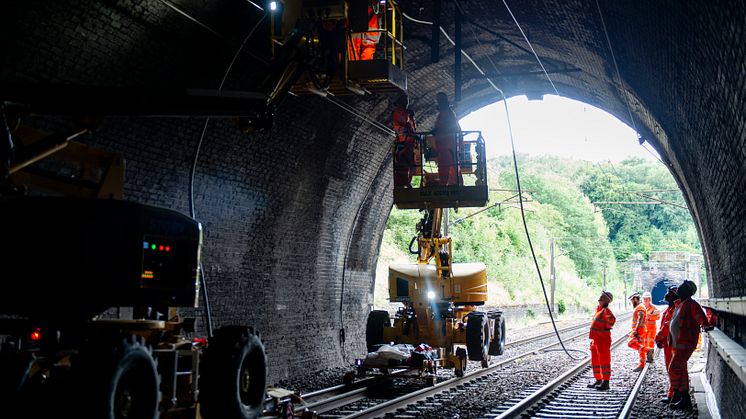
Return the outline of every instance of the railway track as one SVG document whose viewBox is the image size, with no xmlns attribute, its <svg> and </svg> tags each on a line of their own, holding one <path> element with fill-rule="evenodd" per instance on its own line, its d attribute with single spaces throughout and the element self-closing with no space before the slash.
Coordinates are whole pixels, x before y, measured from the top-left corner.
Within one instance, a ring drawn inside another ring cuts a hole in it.
<svg viewBox="0 0 746 419">
<path fill-rule="evenodd" d="M 357 381 L 351 385 L 341 385 L 301 395 L 306 405 L 297 407 L 317 412 L 320 418 L 372 418 L 387 415 L 397 417 L 418 417 L 418 410 L 424 408 L 437 409 L 440 404 L 447 404 L 449 398 L 454 397 L 451 393 L 468 393 L 471 386 L 481 386 L 500 374 L 503 367 L 537 354 L 558 349 L 559 343 L 555 341 L 546 345 L 529 349 L 518 354 L 493 363 L 489 367 L 472 370 L 460 378 L 451 378 L 431 386 L 427 385 L 424 380 L 397 378 L 400 373 L 406 374 L 407 370 L 392 370 L 389 375 L 370 377 Z M 587 337 L 588 322 L 558 329 L 563 335 L 563 341 L 567 343 Z M 505 343 L 507 348 L 517 348 L 530 345 L 555 336 L 553 331 Z M 568 334 L 579 330 L 583 331 L 567 336 Z M 534 386 L 531 391 L 539 390 Z"/>
<path fill-rule="evenodd" d="M 497 415 L 489 416 L 498 419 L 507 419 L 519 417 L 546 418 L 563 418 L 570 417 L 583 419 L 600 418 L 616 418 L 625 419 L 629 417 L 636 398 L 647 373 L 649 363 L 634 380 L 624 379 L 614 381 L 614 387 L 608 391 L 600 391 L 586 387 L 592 376 L 590 372 L 590 357 L 576 364 L 570 369 L 550 382 L 539 388 L 526 389 L 525 394 L 510 401 L 507 409 L 497 409 Z M 626 337 L 620 337 L 612 345 L 613 352 L 626 341 Z"/>
<path fill-rule="evenodd" d="M 408 388 L 400 390 L 402 394 L 397 397 L 397 389 L 386 395 L 388 400 L 383 397 L 362 398 L 356 403 L 339 408 L 328 410 L 321 406 L 317 411 L 321 418 L 372 418 L 390 415 L 397 417 L 425 417 L 418 413 L 422 408 L 437 409 L 439 405 L 449 404 L 447 399 L 452 398 L 454 393 L 469 393 L 471 387 L 479 387 L 500 376 L 503 367 L 542 352 L 550 351 L 559 346 L 559 342 L 553 342 L 537 348 L 532 348 L 519 354 L 491 364 L 489 367 L 472 370 L 460 378 L 451 378 L 435 385 L 416 388 L 410 384 Z M 559 330 L 565 334 L 581 329 L 583 331 L 563 338 L 566 343 L 583 338 L 587 338 L 587 330 L 588 326 L 587 322 L 581 325 L 572 326 Z M 515 347 L 526 345 L 554 336 L 553 332 L 534 336 L 510 343 Z"/>
</svg>

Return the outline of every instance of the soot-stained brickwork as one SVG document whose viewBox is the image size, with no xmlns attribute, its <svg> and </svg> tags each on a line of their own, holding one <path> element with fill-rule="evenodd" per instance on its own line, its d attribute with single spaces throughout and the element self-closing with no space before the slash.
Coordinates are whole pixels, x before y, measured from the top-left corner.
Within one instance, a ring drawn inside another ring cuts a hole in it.
<svg viewBox="0 0 746 419">
<path fill-rule="evenodd" d="M 391 205 L 390 138 L 370 124 L 319 97 L 288 97 L 279 108 L 273 130 L 243 134 L 230 119 L 216 118 L 208 123 L 194 178 L 195 211 L 205 230 L 204 261 L 216 324 L 252 324 L 261 330 L 270 356 L 270 380 L 345 362 L 363 354 L 364 321 L 371 301 L 372 278 L 382 231 Z M 464 15 L 463 46 L 482 72 L 463 57 L 463 98 L 455 109 L 460 116 L 507 96 L 561 94 L 605 109 L 638 130 L 643 140 L 657 149 L 681 187 L 701 234 L 712 297 L 744 296 L 746 288 L 742 273 L 746 260 L 746 195 L 744 187 L 746 51 L 745 11 L 739 2 L 706 2 L 508 1 L 512 16 L 501 1 L 472 0 L 459 2 Z M 46 83 L 123 87 L 155 91 L 200 88 L 254 91 L 262 88 L 268 66 L 267 16 L 248 2 L 238 0 L 126 1 L 49 1 L 3 3 L 0 15 L 0 86 L 38 86 Z M 204 127 L 204 118 L 150 118 L 123 116 L 110 118 L 80 141 L 123 154 L 127 162 L 125 197 L 188 212 L 189 181 L 194 151 Z M 444 36 L 440 36 L 440 62 L 430 62 L 432 1 L 403 2 L 411 103 L 424 130 L 431 128 L 435 116 L 434 93 L 446 89 L 452 98 L 454 49 Z M 388 124 L 391 96 L 343 99 L 365 116 Z M 443 1 L 442 26 L 453 37 L 455 1 Z M 534 50 L 551 78 L 551 84 L 534 56 Z M 514 16 L 531 44 L 530 48 L 513 20 Z M 481 72 L 492 76 L 493 88 Z"/>
</svg>

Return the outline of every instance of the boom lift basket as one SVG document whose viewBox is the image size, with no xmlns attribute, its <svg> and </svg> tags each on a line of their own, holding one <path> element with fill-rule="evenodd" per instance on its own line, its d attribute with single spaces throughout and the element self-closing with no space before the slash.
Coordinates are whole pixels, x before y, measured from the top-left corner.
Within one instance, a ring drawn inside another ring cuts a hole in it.
<svg viewBox="0 0 746 419">
<path fill-rule="evenodd" d="M 403 18 L 398 5 L 395 1 L 331 0 L 296 0 L 285 2 L 283 9 L 272 12 L 272 49 L 279 51 L 287 46 L 288 40 L 300 40 L 300 45 L 292 46 L 302 48 L 310 59 L 306 62 L 307 68 L 289 90 L 295 95 L 320 94 L 345 95 L 375 93 L 406 93 L 407 80 L 404 64 Z M 378 38 L 373 59 L 357 59 L 353 39 L 360 39 L 367 36 Z M 378 29 L 368 28 L 371 9 L 378 18 Z M 298 22 L 293 27 L 289 22 Z M 302 36 L 292 36 L 300 32 Z"/>
<path fill-rule="evenodd" d="M 422 209 L 472 207 L 482 207 L 489 201 L 484 138 L 480 131 L 461 131 L 458 135 L 458 151 L 457 172 L 459 173 L 457 185 L 438 185 L 437 151 L 433 137 L 425 133 L 418 134 L 419 140 L 415 148 L 415 166 L 411 168 L 413 173 L 411 187 L 402 187 L 394 188 L 393 196 L 395 205 L 400 209 Z M 396 155 L 394 155 L 394 170 L 397 170 Z"/>
</svg>

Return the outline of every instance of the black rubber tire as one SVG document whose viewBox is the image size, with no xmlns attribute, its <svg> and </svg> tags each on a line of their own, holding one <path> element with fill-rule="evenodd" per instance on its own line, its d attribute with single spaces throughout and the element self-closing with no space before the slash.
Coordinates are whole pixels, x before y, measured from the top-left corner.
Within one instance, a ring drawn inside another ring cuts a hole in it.
<svg viewBox="0 0 746 419">
<path fill-rule="evenodd" d="M 463 377 L 466 369 L 466 365 L 467 353 L 466 349 L 462 347 L 458 347 L 460 348 L 457 348 L 455 354 L 462 362 L 462 366 L 454 369 L 454 374 L 458 377 Z"/>
<path fill-rule="evenodd" d="M 469 360 L 476 361 L 489 361 L 489 356 L 488 352 L 490 344 L 489 322 L 485 313 L 479 312 L 472 312 L 467 315 L 466 338 L 466 347 Z"/>
<path fill-rule="evenodd" d="M 368 352 L 375 352 L 381 345 L 385 343 L 383 337 L 384 327 L 390 326 L 390 316 L 387 310 L 374 310 L 369 313 L 366 325 L 366 343 Z"/>
<path fill-rule="evenodd" d="M 263 344 L 252 328 L 240 326 L 228 326 L 218 329 L 209 341 L 204 353 L 199 383 L 200 393 L 199 399 L 201 416 L 207 419 L 253 419 L 261 414 L 264 406 L 267 366 L 267 361 Z"/>
<path fill-rule="evenodd" d="M 489 355 L 498 356 L 503 354 L 505 349 L 506 335 L 506 329 L 505 320 L 502 314 L 494 316 L 494 327 L 493 338 L 490 343 L 489 352 L 488 350 Z"/>
<path fill-rule="evenodd" d="M 84 391 L 79 392 L 84 399 L 79 405 L 82 411 L 76 413 L 86 418 L 109 419 L 121 419 L 134 418 L 153 419 L 159 417 L 160 388 L 160 377 L 157 371 L 157 366 L 151 350 L 142 337 L 134 335 L 129 335 L 116 339 L 96 342 L 83 349 L 78 360 L 80 385 Z"/>
</svg>

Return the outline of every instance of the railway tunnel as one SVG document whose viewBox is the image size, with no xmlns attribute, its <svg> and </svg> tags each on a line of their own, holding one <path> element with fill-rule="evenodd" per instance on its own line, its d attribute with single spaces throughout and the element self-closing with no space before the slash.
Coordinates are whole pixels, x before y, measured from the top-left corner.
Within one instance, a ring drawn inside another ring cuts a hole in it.
<svg viewBox="0 0 746 419">
<path fill-rule="evenodd" d="M 253 94 L 267 88 L 262 82 L 273 70 L 269 58 L 270 5 L 247 1 L 14 1 L 2 5 L 0 37 L 0 82 L 5 98 L 42 104 L 21 122 L 50 132 L 73 132 L 75 125 L 69 114 L 105 113 L 96 126 L 75 140 L 121 155 L 126 162 L 123 198 L 194 214 L 204 229 L 203 263 L 215 326 L 246 323 L 260 329 L 268 355 L 269 381 L 275 381 L 305 371 L 348 363 L 365 351 L 365 321 L 371 305 L 375 266 L 384 226 L 392 205 L 390 135 L 378 125 L 388 125 L 393 95 L 372 95 L 343 97 L 287 96 L 277 107 L 271 128 L 247 132 L 235 118 L 256 106 Z M 401 2 L 405 15 L 407 89 L 422 126 L 431 126 L 435 117 L 434 94 L 446 87 L 450 96 L 459 95 L 456 110 L 460 116 L 509 96 L 557 94 L 602 108 L 634 128 L 658 152 L 680 186 L 699 230 L 713 305 L 720 312 L 720 329 L 742 346 L 744 282 L 741 273 L 746 254 L 741 238 L 746 234 L 743 162 L 746 137 L 744 82 L 746 78 L 746 9 L 738 2 L 673 2 L 539 1 L 505 2 L 473 1 Z M 743 370 L 732 368 L 718 351 L 711 351 L 707 372 L 721 409 L 736 417 L 746 415 L 738 396 L 744 392 Z M 239 91 L 233 103 L 179 97 L 183 89 Z M 191 313 L 204 331 L 203 306 Z M 449 38 L 459 43 L 466 55 L 457 55 Z M 432 28 L 438 20 L 448 37 Z M 140 91 L 148 100 L 132 99 Z"/>
</svg>

